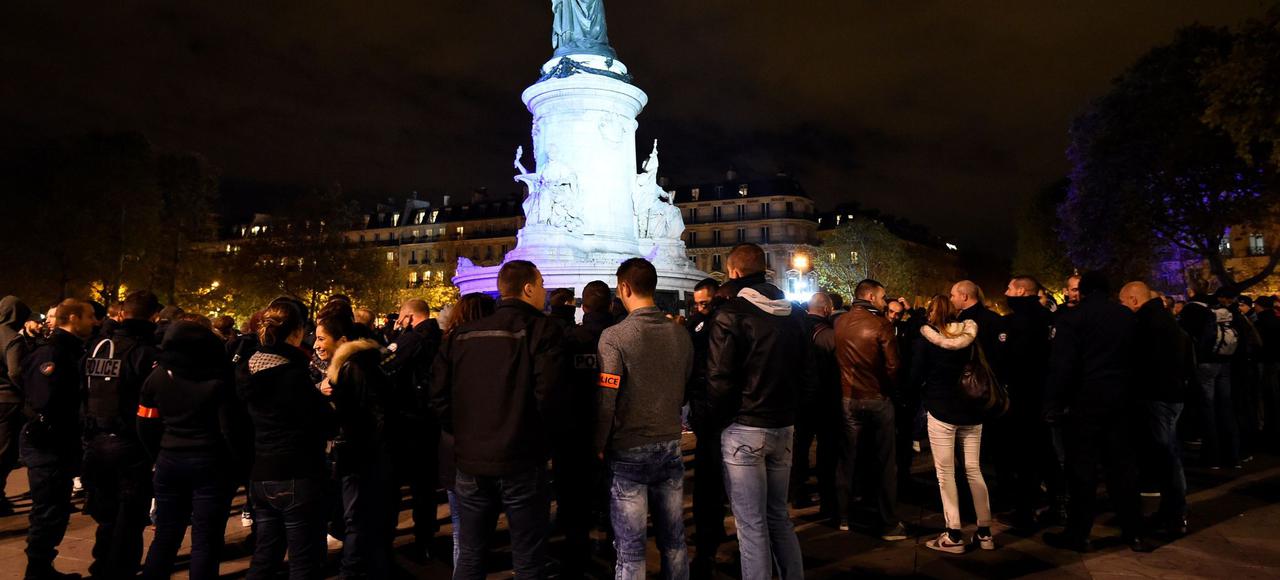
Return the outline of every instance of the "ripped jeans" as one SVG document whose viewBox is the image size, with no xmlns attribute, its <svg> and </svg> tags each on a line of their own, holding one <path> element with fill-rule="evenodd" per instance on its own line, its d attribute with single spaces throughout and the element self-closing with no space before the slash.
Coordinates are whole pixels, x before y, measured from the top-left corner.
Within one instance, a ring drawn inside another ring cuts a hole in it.
<svg viewBox="0 0 1280 580">
<path fill-rule="evenodd" d="M 608 452 L 607 463 L 610 475 L 610 514 L 615 536 L 617 559 L 615 578 L 619 580 L 644 579 L 646 575 L 646 544 L 647 522 L 651 516 L 661 557 L 663 577 L 669 580 L 686 580 L 689 576 L 683 512 L 683 485 L 684 469 L 679 440 Z"/>
<path fill-rule="evenodd" d="M 724 464 L 726 489 L 735 519 L 741 558 L 741 577 L 745 580 L 769 580 L 776 569 L 782 580 L 803 579 L 803 564 L 800 546 L 789 515 L 787 501 L 792 455 L 793 427 L 773 428 L 752 427 L 733 423 L 721 433 L 721 448 Z"/>
</svg>

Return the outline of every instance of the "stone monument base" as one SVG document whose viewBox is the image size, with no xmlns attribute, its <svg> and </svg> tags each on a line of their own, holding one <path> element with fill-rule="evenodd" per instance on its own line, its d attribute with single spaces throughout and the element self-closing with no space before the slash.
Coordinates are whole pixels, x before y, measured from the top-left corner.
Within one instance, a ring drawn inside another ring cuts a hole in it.
<svg viewBox="0 0 1280 580">
<path fill-rule="evenodd" d="M 593 262 L 558 262 L 541 261 L 535 262 L 544 278 L 544 287 L 549 291 L 559 288 L 572 288 L 579 299 L 586 284 L 595 280 L 604 281 L 611 288 L 617 289 L 616 272 L 620 262 L 609 261 Z M 693 289 L 696 284 L 705 278 L 706 274 L 691 266 L 687 268 L 657 268 L 658 280 L 656 298 L 660 307 L 670 312 L 683 310 L 681 302 L 691 302 Z M 475 292 L 488 293 L 497 297 L 497 276 L 501 266 L 467 268 L 458 272 L 453 281 L 463 295 Z"/>
</svg>

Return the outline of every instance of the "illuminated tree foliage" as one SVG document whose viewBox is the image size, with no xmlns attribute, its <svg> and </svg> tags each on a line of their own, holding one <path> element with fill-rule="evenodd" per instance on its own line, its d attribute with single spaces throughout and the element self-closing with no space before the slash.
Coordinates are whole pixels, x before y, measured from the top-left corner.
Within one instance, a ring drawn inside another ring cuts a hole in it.
<svg viewBox="0 0 1280 580">
<path fill-rule="evenodd" d="M 1108 93 L 1096 101 L 1072 123 L 1069 156 L 1072 167 L 1067 198 L 1059 209 L 1061 238 L 1073 263 L 1083 268 L 1107 270 L 1118 276 L 1141 279 L 1149 274 L 1157 252 L 1173 246 L 1204 260 L 1221 286 L 1244 290 L 1270 275 L 1280 263 L 1280 244 L 1269 248 L 1270 261 L 1259 273 L 1238 280 L 1226 267 L 1218 246 L 1228 226 L 1275 222 L 1277 206 L 1274 172 L 1243 160 L 1227 134 L 1201 121 L 1208 103 L 1199 81 L 1206 69 L 1230 54 L 1234 35 L 1225 29 L 1194 26 L 1181 30 L 1172 44 L 1152 50 L 1115 81 Z"/>
</svg>

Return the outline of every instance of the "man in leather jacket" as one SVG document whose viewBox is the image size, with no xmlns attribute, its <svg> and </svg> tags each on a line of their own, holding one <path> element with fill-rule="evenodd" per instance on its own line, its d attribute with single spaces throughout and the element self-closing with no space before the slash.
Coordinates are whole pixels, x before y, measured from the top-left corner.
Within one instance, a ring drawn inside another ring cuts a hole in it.
<svg viewBox="0 0 1280 580">
<path fill-rule="evenodd" d="M 895 412 L 892 396 L 897 385 L 900 365 L 897 341 L 892 323 L 883 316 L 886 288 L 876 280 L 863 280 L 855 288 L 855 296 L 848 313 L 836 321 L 835 347 L 841 375 L 844 447 L 839 472 L 840 528 L 847 530 L 859 446 L 863 438 L 870 437 L 875 456 L 864 461 L 862 467 L 875 472 L 879 490 L 876 495 L 879 534 L 886 542 L 906 539 L 905 527 L 896 517 L 897 475 L 895 452 Z"/>
</svg>

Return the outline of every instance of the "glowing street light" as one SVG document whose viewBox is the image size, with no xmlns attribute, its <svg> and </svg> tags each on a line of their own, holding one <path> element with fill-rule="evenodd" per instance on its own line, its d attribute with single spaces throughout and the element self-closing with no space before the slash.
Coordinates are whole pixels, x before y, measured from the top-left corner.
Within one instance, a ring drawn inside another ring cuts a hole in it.
<svg viewBox="0 0 1280 580">
<path fill-rule="evenodd" d="M 810 266 L 810 258 L 805 254 L 795 254 L 792 259 L 792 264 L 793 268 L 801 272 L 804 272 L 808 270 Z"/>
</svg>

